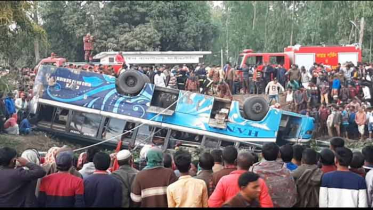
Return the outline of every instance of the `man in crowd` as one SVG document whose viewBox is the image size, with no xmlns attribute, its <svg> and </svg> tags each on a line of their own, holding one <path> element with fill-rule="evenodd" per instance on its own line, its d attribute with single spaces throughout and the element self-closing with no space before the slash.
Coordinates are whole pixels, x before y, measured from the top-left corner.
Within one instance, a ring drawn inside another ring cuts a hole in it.
<svg viewBox="0 0 373 210">
<path fill-rule="evenodd" d="M 134 206 L 147 207 L 167 207 L 167 187 L 174 182 L 178 180 L 175 174 L 172 170 L 163 167 L 163 156 L 162 152 L 159 148 L 153 147 L 146 154 L 146 160 L 147 166 L 141 171 L 137 174 L 134 181 L 133 181 L 131 193 L 131 198 L 134 203 Z"/>
<path fill-rule="evenodd" d="M 280 147 L 280 152 L 282 160 L 282 161 L 286 163 L 286 167 L 291 171 L 294 171 L 299 166 L 291 162 L 293 158 L 293 147 L 291 145 L 287 144 Z"/>
<path fill-rule="evenodd" d="M 303 151 L 302 158 L 302 165 L 295 170 L 291 173 L 294 178 L 295 179 L 298 193 L 297 202 L 295 206 L 298 207 L 318 207 L 319 203 L 319 193 L 323 171 L 318 168 L 317 163 L 317 153 L 315 150 L 308 148 Z"/>
<path fill-rule="evenodd" d="M 334 137 L 330 139 L 330 149 L 334 152 L 335 152 L 337 148 L 344 147 L 345 143 L 344 139 L 339 137 Z"/>
<path fill-rule="evenodd" d="M 16 112 L 18 115 L 19 116 L 23 116 L 24 113 L 27 113 L 28 102 L 26 100 L 26 95 L 23 91 L 20 95 L 20 98 L 17 98 L 15 101 Z M 23 117 L 19 117 L 20 119 Z"/>
<path fill-rule="evenodd" d="M 131 153 L 127 150 L 122 150 L 117 153 L 116 157 L 118 161 L 119 169 L 113 172 L 112 176 L 118 179 L 122 188 L 122 202 L 121 207 L 127 208 L 132 206 L 132 202 L 130 197 L 132 184 L 138 171 L 132 167 L 131 166 L 133 163 L 133 158 Z"/>
<path fill-rule="evenodd" d="M 239 193 L 230 200 L 223 205 L 223 207 L 233 207 L 250 208 L 261 207 L 258 201 L 259 195 L 261 190 L 259 182 L 259 177 L 257 174 L 250 172 L 246 172 L 241 175 L 238 180 L 238 186 L 240 189 Z"/>
<path fill-rule="evenodd" d="M 84 195 L 85 203 L 86 207 L 121 207 L 122 201 L 122 190 L 120 182 L 115 178 L 109 175 L 107 171 L 110 166 L 111 159 L 109 155 L 103 152 L 99 152 L 94 155 L 93 161 L 96 169 L 93 174 L 87 177 L 84 181 Z"/>
<path fill-rule="evenodd" d="M 237 161 L 237 169 L 229 174 L 221 178 L 215 190 L 209 199 L 209 207 L 221 207 L 224 203 L 228 201 L 240 192 L 240 187 L 236 184 L 239 178 L 242 174 L 246 173 L 253 164 L 254 158 L 252 154 L 246 151 L 242 151 L 238 154 Z M 260 194 L 258 198 L 261 207 L 273 207 L 272 200 L 268 193 L 268 189 L 263 179 L 259 179 L 260 190 Z"/>
<path fill-rule="evenodd" d="M 212 155 L 209 153 L 205 152 L 199 156 L 199 166 L 201 169 L 197 174 L 197 175 L 195 178 L 203 180 L 205 183 L 207 188 L 209 187 L 209 183 L 212 178 L 213 171 L 212 169 L 214 165 L 214 159 Z M 208 194 L 209 197 L 212 194 Z"/>
<path fill-rule="evenodd" d="M 84 163 L 83 168 L 78 172 L 82 175 L 83 179 L 84 179 L 90 175 L 93 174 L 96 169 L 95 168 L 93 161 L 94 155 L 99 152 L 99 148 L 97 147 L 91 147 L 87 149 L 87 163 Z"/>
<path fill-rule="evenodd" d="M 274 99 L 276 104 L 277 103 L 279 102 L 279 89 L 278 91 L 279 87 L 283 93 L 284 91 L 284 87 L 279 83 L 278 83 L 276 78 L 274 78 L 274 80 L 268 83 L 265 89 L 265 93 L 269 95 L 269 102 L 270 106 L 273 99 Z"/>
<path fill-rule="evenodd" d="M 207 187 L 204 181 L 199 179 L 196 179 L 189 175 L 189 171 L 191 166 L 191 155 L 187 152 L 181 151 L 177 151 L 174 158 L 176 167 L 180 171 L 180 175 L 179 180 L 171 184 L 167 188 L 167 195 L 168 207 L 172 208 L 177 207 L 208 207 L 208 192 Z"/>
<path fill-rule="evenodd" d="M 15 112 L 16 114 L 16 110 L 14 101 L 13 97 L 14 97 L 13 93 L 9 92 L 7 97 L 6 97 L 4 101 L 6 109 L 6 118 L 10 118 Z"/>
<path fill-rule="evenodd" d="M 293 150 L 293 157 L 291 162 L 296 165 L 299 166 L 301 165 L 302 154 L 304 149 L 305 149 L 302 145 L 296 144 L 292 146 Z"/>
<path fill-rule="evenodd" d="M 57 155 L 56 162 L 58 172 L 47 176 L 42 179 L 40 185 L 40 191 L 38 199 L 39 207 L 85 207 L 84 196 L 84 184 L 82 179 L 70 174 L 69 170 L 72 166 L 73 160 L 73 156 L 72 152 L 62 152 Z"/>
<path fill-rule="evenodd" d="M 8 147 L 0 148 L 0 178 L 1 182 L 0 189 L 0 207 L 31 207 L 26 205 L 27 195 L 31 193 L 35 193 L 35 186 L 33 189 L 31 183 L 36 180 L 43 177 L 46 173 L 42 167 L 29 161 L 22 157 L 17 157 L 17 152 L 13 149 Z M 17 162 L 21 167 L 15 168 Z M 23 167 L 27 167 L 28 170 L 24 169 Z"/>
<path fill-rule="evenodd" d="M 294 180 L 289 171 L 284 163 L 276 161 L 280 155 L 279 148 L 275 143 L 266 143 L 262 148 L 262 155 L 265 161 L 254 164 L 249 170 L 261 176 L 265 181 L 267 185 L 269 190 L 269 194 L 273 201 L 274 207 L 292 207 L 296 204 L 297 194 L 296 186 Z"/>
<path fill-rule="evenodd" d="M 223 164 L 221 163 L 223 162 L 222 157 L 222 150 L 218 149 L 215 149 L 211 151 L 211 155 L 213 156 L 214 160 L 214 165 L 212 169 L 214 173 L 219 171 L 224 168 Z"/>
<path fill-rule="evenodd" d="M 360 136 L 360 140 L 363 141 L 364 139 L 365 128 L 366 118 L 366 114 L 363 108 L 361 106 L 356 114 L 356 116 L 355 121 L 358 127 L 359 132 Z"/>
<path fill-rule="evenodd" d="M 329 149 L 323 149 L 320 153 L 320 162 L 322 166 L 321 169 L 324 172 L 322 173 L 326 173 L 337 170 L 336 166 L 335 165 L 335 161 L 334 163 L 335 156 L 333 151 Z"/>
<path fill-rule="evenodd" d="M 6 118 L 7 113 L 6 108 L 3 97 L 3 92 L 0 92 L 0 133 L 3 133 L 4 131 L 4 125 Z"/>
<path fill-rule="evenodd" d="M 320 190 L 319 203 L 319 207 L 368 207 L 367 194 L 367 187 L 365 181 L 365 179 L 357 174 L 350 172 L 348 166 L 350 165 L 353 155 L 352 151 L 349 149 L 344 147 L 340 147 L 335 150 L 336 159 L 337 171 L 330 172 L 323 175 L 322 182 Z"/>
<path fill-rule="evenodd" d="M 209 186 L 210 193 L 212 193 L 217 185 L 220 179 L 224 176 L 229 174 L 233 171 L 237 170 L 236 164 L 237 154 L 237 149 L 233 146 L 226 146 L 223 151 L 222 156 L 224 163 L 224 168 L 217 172 L 214 172 L 211 180 Z"/>
<path fill-rule="evenodd" d="M 372 207 L 372 202 L 373 202 L 372 198 L 373 194 L 373 170 L 370 169 L 373 169 L 373 146 L 371 145 L 367 145 L 369 146 L 365 146 L 362 150 L 362 153 L 364 157 L 364 164 L 363 168 L 365 169 L 366 174 L 365 179 L 367 186 L 368 205 L 371 207 Z"/>
<path fill-rule="evenodd" d="M 172 158 L 170 154 L 166 153 L 164 153 L 163 156 L 163 166 L 166 168 L 172 169 Z"/>
</svg>

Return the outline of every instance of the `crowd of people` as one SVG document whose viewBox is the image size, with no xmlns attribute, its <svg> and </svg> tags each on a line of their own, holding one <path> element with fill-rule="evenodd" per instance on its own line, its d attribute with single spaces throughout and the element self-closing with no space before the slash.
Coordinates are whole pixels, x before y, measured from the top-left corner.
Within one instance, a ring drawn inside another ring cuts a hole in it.
<svg viewBox="0 0 373 210">
<path fill-rule="evenodd" d="M 34 83 L 35 75 L 32 69 L 24 67 L 20 69 L 16 68 L 16 76 L 17 86 L 15 90 L 11 91 L 4 95 L 4 92 L 0 92 L 0 133 L 5 133 L 15 135 L 21 134 L 26 135 L 32 133 L 32 126 L 30 122 L 30 115 L 32 95 L 33 94 L 32 90 Z"/>
<path fill-rule="evenodd" d="M 43 158 L 36 149 L 26 149 L 20 156 L 15 149 L 7 147 L 0 148 L 0 178 L 3 182 L 0 186 L 0 207 L 167 207 L 359 207 L 372 206 L 373 166 L 373 145 L 366 146 L 360 151 L 354 152 L 344 146 L 345 140 L 339 137 L 333 137 L 330 141 L 330 148 L 324 148 L 319 152 L 298 144 L 278 146 L 274 143 L 264 144 L 260 155 L 250 151 L 244 150 L 238 151 L 234 146 L 227 146 L 223 150 L 217 149 L 200 153 L 198 159 L 193 161 L 189 152 L 179 147 L 173 154 L 155 147 L 144 147 L 141 152 L 145 161 L 145 167 L 135 166 L 131 151 L 124 149 L 112 154 L 105 153 L 96 147 L 91 147 L 77 157 L 70 147 L 51 147 Z"/>
</svg>

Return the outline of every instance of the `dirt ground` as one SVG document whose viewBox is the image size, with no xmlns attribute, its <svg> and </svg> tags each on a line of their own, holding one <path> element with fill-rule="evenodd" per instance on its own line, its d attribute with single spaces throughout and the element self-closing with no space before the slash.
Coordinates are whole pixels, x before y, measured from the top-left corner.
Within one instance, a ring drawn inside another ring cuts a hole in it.
<svg viewBox="0 0 373 210">
<path fill-rule="evenodd" d="M 0 147 L 8 146 L 16 149 L 18 153 L 20 153 L 25 150 L 31 148 L 37 149 L 39 151 L 43 152 L 47 152 L 49 148 L 53 147 L 54 146 L 61 147 L 64 145 L 66 145 L 74 149 L 80 148 L 84 146 L 84 145 L 79 144 L 64 140 L 53 137 L 46 133 L 42 132 L 35 132 L 34 134 L 30 135 L 19 135 L 17 136 L 13 135 L 1 134 L 0 137 Z"/>
</svg>

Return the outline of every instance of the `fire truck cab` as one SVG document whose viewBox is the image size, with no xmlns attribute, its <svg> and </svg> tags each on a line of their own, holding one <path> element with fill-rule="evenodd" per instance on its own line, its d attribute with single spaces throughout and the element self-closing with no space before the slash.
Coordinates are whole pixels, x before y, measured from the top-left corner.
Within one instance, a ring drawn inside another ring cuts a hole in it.
<svg viewBox="0 0 373 210">
<path fill-rule="evenodd" d="M 361 54 L 361 49 L 357 46 L 353 45 L 345 46 L 306 46 L 297 45 L 284 48 L 284 52 L 280 53 L 255 53 L 250 49 L 246 49 L 239 55 L 238 64 L 240 68 L 244 63 L 248 66 L 257 65 L 270 64 L 274 65 L 278 64 L 282 64 L 284 68 L 289 69 L 292 64 L 297 64 L 299 67 L 304 66 L 307 70 L 315 63 L 322 64 L 325 66 L 329 66 L 333 69 L 337 67 L 338 63 L 342 64 L 346 62 L 351 62 L 357 65 L 357 62 L 361 62 L 362 57 Z"/>
</svg>

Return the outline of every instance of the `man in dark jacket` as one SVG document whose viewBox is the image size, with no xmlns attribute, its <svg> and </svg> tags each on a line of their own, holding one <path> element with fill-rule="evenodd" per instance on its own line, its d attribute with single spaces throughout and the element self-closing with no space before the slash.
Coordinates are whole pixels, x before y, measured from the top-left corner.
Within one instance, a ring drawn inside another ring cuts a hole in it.
<svg viewBox="0 0 373 210">
<path fill-rule="evenodd" d="M 199 166 L 200 166 L 202 170 L 200 170 L 195 178 L 205 181 L 207 189 L 208 187 L 209 189 L 209 183 L 212 178 L 213 171 L 212 170 L 212 169 L 214 165 L 214 160 L 213 156 L 209 153 L 206 152 L 199 156 Z M 209 196 L 211 195 L 209 191 Z"/>
<path fill-rule="evenodd" d="M 114 177 L 120 181 L 122 188 L 122 202 L 121 207 L 126 208 L 131 207 L 132 202 L 130 197 L 132 184 L 138 171 L 138 170 L 135 169 L 131 167 L 131 166 L 133 162 L 132 154 L 127 150 L 121 150 L 116 156 L 118 161 L 119 169 L 113 172 L 112 175 Z"/>
<path fill-rule="evenodd" d="M 6 108 L 3 98 L 3 94 L 1 91 L 0 96 L 0 133 L 3 133 L 4 131 L 4 125 L 6 118 L 6 113 L 7 115 Z"/>
<path fill-rule="evenodd" d="M 35 188 L 32 189 L 29 187 L 31 182 L 45 176 L 46 172 L 44 171 L 42 167 L 30 162 L 25 159 L 21 157 L 17 158 L 17 152 L 11 148 L 5 147 L 0 149 L 0 178 L 1 182 L 0 189 L 0 207 L 25 207 L 25 202 L 28 194 L 29 194 L 28 190 L 35 192 Z M 30 170 L 26 170 L 22 167 L 15 169 L 16 163 L 17 161 L 20 166 L 26 167 Z"/>
<path fill-rule="evenodd" d="M 102 152 L 100 152 L 95 154 L 93 161 L 96 169 L 94 173 L 86 178 L 84 181 L 84 198 L 86 207 L 120 207 L 122 203 L 122 189 L 119 181 L 115 178 L 109 175 L 107 171 L 110 165 L 111 160 L 109 155 Z"/>
<path fill-rule="evenodd" d="M 303 151 L 302 156 L 302 165 L 298 167 L 295 171 L 291 172 L 292 176 L 295 178 L 298 193 L 297 202 L 295 207 L 318 207 L 319 201 L 319 192 L 321 184 L 321 178 L 323 174 L 322 170 L 318 168 L 317 163 L 317 153 L 312 149 L 308 148 Z"/>
</svg>

